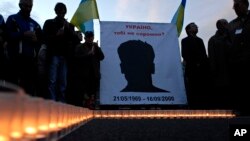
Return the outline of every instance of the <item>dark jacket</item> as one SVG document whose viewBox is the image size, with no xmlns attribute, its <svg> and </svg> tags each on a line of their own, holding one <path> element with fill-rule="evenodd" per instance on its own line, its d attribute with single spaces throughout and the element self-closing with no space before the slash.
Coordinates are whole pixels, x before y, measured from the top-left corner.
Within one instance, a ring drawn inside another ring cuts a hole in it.
<svg viewBox="0 0 250 141">
<path fill-rule="evenodd" d="M 239 63 L 243 65 L 249 65 L 250 61 L 250 13 L 249 11 L 247 16 L 243 18 L 239 18 L 239 17 L 233 20 L 229 23 L 231 34 L 233 44 L 232 47 L 231 53 L 230 60 L 232 64 L 239 64 Z"/>
<path fill-rule="evenodd" d="M 216 85 L 228 85 L 229 83 L 229 67 L 229 51 L 231 48 L 231 40 L 229 35 L 228 32 L 222 33 L 218 31 L 217 31 L 215 35 L 210 38 L 208 44 L 208 53 L 210 65 L 212 76 Z"/>
<path fill-rule="evenodd" d="M 5 40 L 6 34 L 5 35 L 6 31 L 5 22 L 3 17 L 0 13 L 0 62 L 2 62 L 4 58 L 4 49 L 3 45 Z"/>
<path fill-rule="evenodd" d="M 84 77 L 91 77 L 91 75 L 99 79 L 100 77 L 100 61 L 104 59 L 104 55 L 100 47 L 95 43 L 91 44 L 84 43 L 76 46 L 75 52 L 75 56 L 77 67 L 78 65 L 79 73 Z M 92 46 L 94 49 L 94 54 L 91 53 L 90 54 Z"/>
<path fill-rule="evenodd" d="M 185 72 L 187 75 L 196 74 L 202 73 L 204 70 L 208 70 L 208 59 L 206 53 L 205 46 L 202 39 L 198 37 L 193 37 L 189 36 L 183 39 L 182 38 L 181 44 L 182 46 L 181 51 L 183 59 L 184 60 L 186 64 L 185 69 L 186 67 Z"/>
<path fill-rule="evenodd" d="M 45 39 L 45 44 L 47 45 L 48 49 L 48 55 L 51 56 L 60 56 L 69 57 L 71 50 L 74 44 L 74 40 L 77 38 L 75 34 L 74 27 L 73 25 L 69 23 L 65 20 L 64 21 L 60 20 L 57 18 L 53 19 L 50 19 L 45 21 L 43 28 Z M 64 33 L 62 36 L 58 36 L 56 35 L 59 30 L 64 27 Z M 65 26 L 65 24 L 66 23 L 70 26 Z"/>
</svg>

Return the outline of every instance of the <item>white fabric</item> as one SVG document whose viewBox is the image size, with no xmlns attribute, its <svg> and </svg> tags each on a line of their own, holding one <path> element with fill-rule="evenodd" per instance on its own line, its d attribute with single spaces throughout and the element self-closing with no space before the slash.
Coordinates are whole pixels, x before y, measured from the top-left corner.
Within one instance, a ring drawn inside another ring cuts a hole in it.
<svg viewBox="0 0 250 141">
<path fill-rule="evenodd" d="M 179 48 L 178 37 L 175 25 L 167 23 L 147 23 L 125 22 L 115 22 L 103 21 L 100 23 L 101 33 L 101 46 L 103 53 L 104 51 L 105 59 L 101 63 L 101 74 L 100 97 L 100 104 L 105 105 L 126 105 L 130 104 L 134 105 L 143 104 L 159 104 L 170 105 L 174 104 L 179 105 L 183 105 L 187 104 L 187 101 L 185 91 L 183 75 L 180 52 Z M 154 61 L 155 67 L 155 72 L 152 76 L 154 86 L 170 91 L 170 93 L 164 92 L 119 92 L 128 84 L 124 76 L 121 72 L 120 63 L 121 63 L 118 55 L 117 50 L 120 44 L 130 40 L 139 40 L 150 44 L 153 48 L 155 55 Z"/>
</svg>

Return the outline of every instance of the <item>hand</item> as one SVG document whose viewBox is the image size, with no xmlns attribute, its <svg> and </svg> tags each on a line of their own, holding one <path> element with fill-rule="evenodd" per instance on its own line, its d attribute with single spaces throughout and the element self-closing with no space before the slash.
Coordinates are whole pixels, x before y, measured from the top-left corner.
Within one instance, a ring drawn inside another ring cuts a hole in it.
<svg viewBox="0 0 250 141">
<path fill-rule="evenodd" d="M 88 53 L 88 55 L 94 55 L 95 53 L 94 45 L 92 43 L 91 48 L 91 49 Z"/>
<path fill-rule="evenodd" d="M 26 38 L 34 42 L 38 41 L 37 40 L 37 37 L 34 31 L 25 31 L 27 32 L 23 32 L 25 33 L 23 34 L 25 38 Z"/>
<path fill-rule="evenodd" d="M 64 22 L 64 26 L 65 28 L 69 28 L 70 27 L 70 23 L 69 22 L 68 23 L 66 19 Z"/>
<path fill-rule="evenodd" d="M 56 34 L 58 36 L 62 36 L 64 33 L 64 27 L 63 27 L 59 29 Z"/>
<path fill-rule="evenodd" d="M 93 43 L 90 53 L 91 52 L 92 55 L 96 54 L 95 53 L 95 47 Z"/>
</svg>

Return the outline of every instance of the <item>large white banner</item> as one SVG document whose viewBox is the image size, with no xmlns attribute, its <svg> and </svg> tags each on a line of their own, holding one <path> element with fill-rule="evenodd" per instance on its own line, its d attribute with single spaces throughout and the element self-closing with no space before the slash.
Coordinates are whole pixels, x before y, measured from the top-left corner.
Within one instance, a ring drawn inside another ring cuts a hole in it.
<svg viewBox="0 0 250 141">
<path fill-rule="evenodd" d="M 179 104 L 177 105 L 187 104 L 183 76 L 179 46 L 176 28 L 174 25 L 166 23 L 150 23 L 128 22 L 102 22 L 100 23 L 101 33 L 101 47 L 106 58 L 101 63 L 101 74 L 100 97 L 100 104 L 105 105 L 127 105 L 150 104 Z"/>
</svg>

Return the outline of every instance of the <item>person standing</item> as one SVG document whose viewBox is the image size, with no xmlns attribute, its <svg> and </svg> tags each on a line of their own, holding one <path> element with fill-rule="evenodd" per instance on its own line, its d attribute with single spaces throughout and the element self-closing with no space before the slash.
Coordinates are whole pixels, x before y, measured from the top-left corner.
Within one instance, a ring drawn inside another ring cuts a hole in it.
<svg viewBox="0 0 250 141">
<path fill-rule="evenodd" d="M 47 47 L 48 65 L 48 92 L 52 99 L 56 101 L 66 102 L 65 101 L 65 95 L 67 84 L 67 60 L 69 57 L 71 48 L 72 48 L 74 40 L 76 33 L 74 29 L 74 26 L 71 24 L 64 18 L 66 13 L 67 13 L 67 9 L 65 4 L 60 2 L 56 4 L 54 9 L 57 16 L 53 19 L 49 19 L 45 21 L 43 28 L 45 39 L 45 43 Z"/>
<path fill-rule="evenodd" d="M 94 38 L 94 33 L 91 31 L 87 31 L 84 38 L 86 42 L 77 45 L 75 51 L 74 58 L 75 56 L 75 80 L 75 85 L 74 91 L 75 89 L 74 96 L 73 100 L 74 98 L 75 105 L 80 106 L 84 106 L 93 109 L 95 105 L 96 96 L 99 91 L 101 74 L 100 73 L 100 61 L 104 59 L 104 55 L 101 49 L 98 45 L 98 44 L 93 42 Z"/>
<path fill-rule="evenodd" d="M 234 0 L 234 3 L 233 8 L 237 16 L 237 18 L 233 19 L 229 24 L 230 31 L 232 36 L 232 46 L 230 58 L 230 69 L 231 73 L 230 73 L 232 85 L 231 87 L 233 91 L 232 97 L 233 95 L 235 106 L 234 104 L 235 109 L 239 111 L 241 115 L 250 115 L 250 110 L 244 107 L 248 107 L 249 103 L 248 96 L 246 96 L 250 94 L 249 84 L 250 84 L 250 50 L 250 13 L 248 9 L 249 5 L 249 4 L 248 0 Z"/>
<path fill-rule="evenodd" d="M 209 39 L 208 44 L 208 53 L 210 65 L 211 70 L 212 84 L 214 88 L 214 93 L 211 94 L 214 96 L 214 108 L 227 108 L 227 110 L 230 106 L 230 98 L 229 94 L 230 90 L 229 83 L 230 85 L 229 74 L 228 61 L 229 51 L 231 47 L 231 41 L 229 31 L 228 29 L 229 25 L 227 20 L 225 19 L 219 19 L 216 23 L 217 30 L 215 34 Z"/>
<path fill-rule="evenodd" d="M 0 74 L 0 80 L 4 80 L 5 78 L 4 74 L 5 76 L 5 50 L 4 46 L 6 37 L 6 33 L 5 22 L 3 17 L 0 13 L 0 67 L 1 65 Z"/>
<path fill-rule="evenodd" d="M 204 108 L 200 106 L 202 106 L 206 105 L 204 102 L 205 97 L 207 97 L 206 91 L 207 92 L 208 91 L 207 87 L 209 83 L 208 82 L 208 74 L 209 76 L 208 69 L 209 71 L 208 59 L 206 53 L 205 46 L 202 39 L 197 36 L 198 30 L 198 28 L 196 24 L 192 22 L 192 23 L 188 24 L 185 29 L 188 36 L 181 40 L 181 52 L 183 59 L 185 63 L 185 81 L 187 92 L 188 101 L 190 108 Z"/>
<path fill-rule="evenodd" d="M 40 47 L 42 38 L 42 33 L 40 25 L 36 21 L 30 17 L 30 15 L 33 5 L 33 0 L 20 0 L 19 3 L 20 10 L 17 14 L 11 15 L 7 18 L 6 24 L 7 30 L 7 38 L 8 44 L 7 48 L 8 50 L 8 54 L 10 58 L 10 67 L 8 71 L 10 75 L 9 76 L 8 80 L 13 83 L 17 84 L 23 88 L 27 93 L 31 95 L 35 95 L 35 90 L 37 71 L 36 61 L 37 53 Z"/>
</svg>

